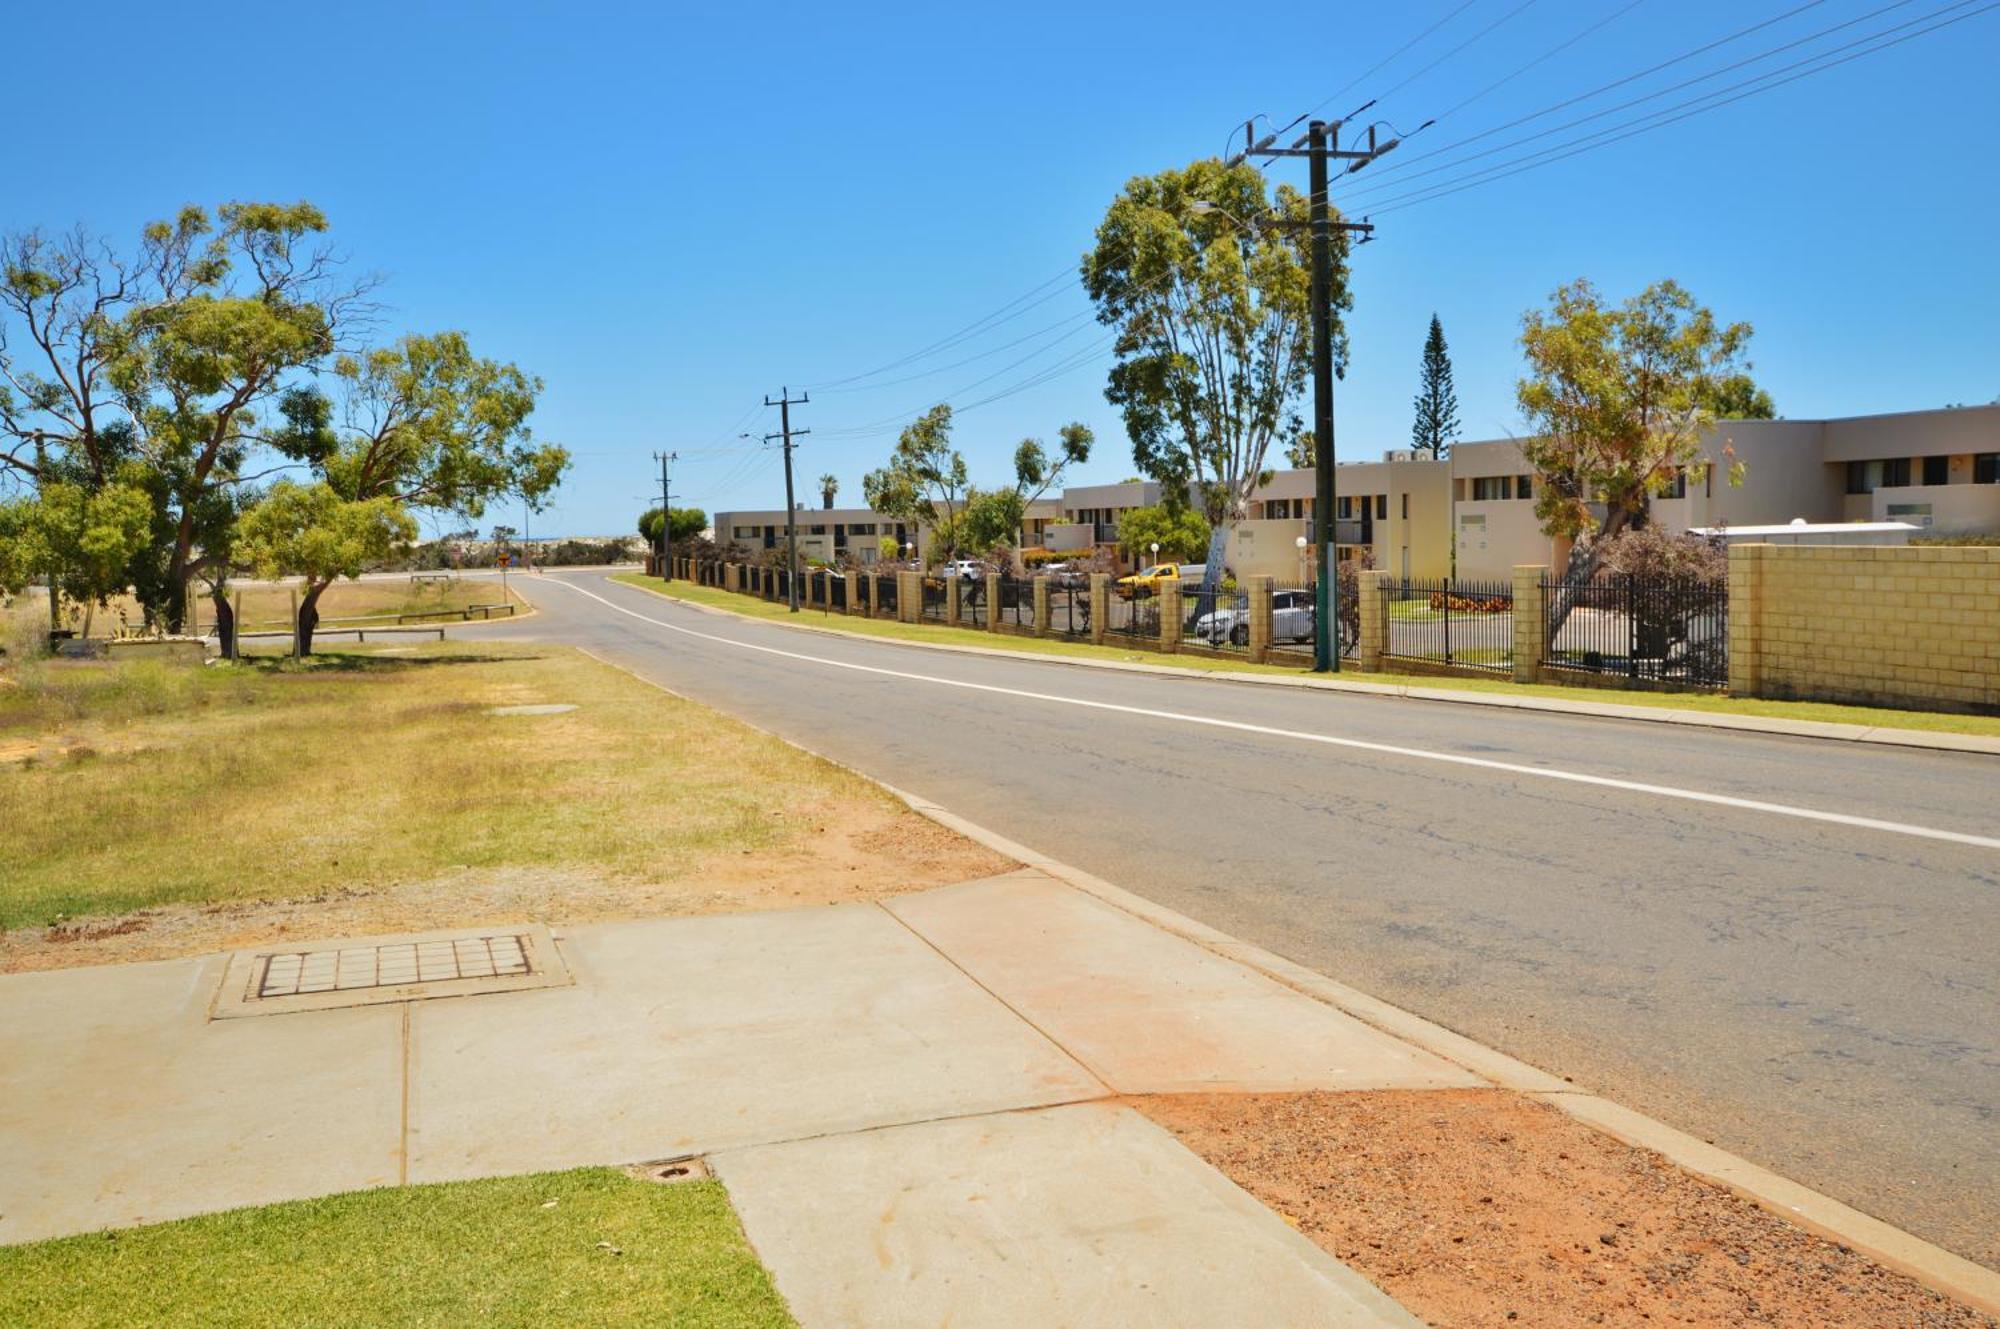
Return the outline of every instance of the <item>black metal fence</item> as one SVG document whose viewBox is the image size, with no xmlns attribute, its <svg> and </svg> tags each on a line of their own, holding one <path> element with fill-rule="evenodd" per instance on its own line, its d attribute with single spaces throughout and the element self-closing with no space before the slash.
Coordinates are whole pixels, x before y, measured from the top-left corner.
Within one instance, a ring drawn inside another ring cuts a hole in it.
<svg viewBox="0 0 2000 1329">
<path fill-rule="evenodd" d="M 1726 583 L 1688 578 L 1603 575 L 1588 581 L 1543 579 L 1545 652 L 1544 668 L 1702 687 L 1724 688 L 1728 678 L 1728 599 Z"/>
<path fill-rule="evenodd" d="M 998 622 L 1005 626 L 1030 631 L 1034 625 L 1034 601 L 1033 580 L 1002 574 L 999 580 L 1000 600 L 993 610 Z"/>
<path fill-rule="evenodd" d="M 1128 595 L 1121 595 L 1114 589 L 1109 596 L 1106 635 L 1140 639 L 1158 640 L 1159 635 L 1159 599 L 1150 589 L 1137 588 Z"/>
<path fill-rule="evenodd" d="M 1506 673 L 1513 669 L 1513 597 L 1511 583 L 1444 579 L 1391 581 L 1383 590 L 1388 600 L 1388 632 L 1384 652 L 1388 657 Z"/>
<path fill-rule="evenodd" d="M 843 573 L 831 573 L 828 588 L 830 593 L 827 602 L 832 611 L 844 613 L 848 611 L 847 578 Z"/>
<path fill-rule="evenodd" d="M 1271 633 L 1268 649 L 1273 662 L 1309 667 L 1315 655 L 1318 613 L 1316 599 L 1316 585 L 1309 580 L 1274 584 L 1272 592 Z M 1348 639 L 1359 634 L 1341 633 L 1340 644 L 1343 655 L 1353 656 L 1357 642 Z M 1355 613 L 1341 614 L 1335 605 L 1336 626 L 1346 627 L 1359 622 Z"/>
<path fill-rule="evenodd" d="M 1050 632 L 1066 637 L 1082 638 L 1090 636 L 1090 594 L 1088 585 L 1079 578 L 1052 578 L 1049 589 L 1050 611 Z"/>
<path fill-rule="evenodd" d="M 1246 652 L 1249 646 L 1249 598 L 1231 582 L 1225 581 L 1206 591 L 1200 582 L 1185 583 L 1182 588 L 1182 643 L 1229 652 Z"/>
<path fill-rule="evenodd" d="M 958 579 L 960 619 L 961 623 L 975 627 L 986 627 L 991 606 L 987 603 L 987 583 L 983 574 L 970 577 L 962 577 Z"/>
<path fill-rule="evenodd" d="M 922 597 L 920 605 L 920 617 L 945 622 L 948 604 L 946 583 L 940 578 L 925 576 L 922 580 Z"/>
</svg>

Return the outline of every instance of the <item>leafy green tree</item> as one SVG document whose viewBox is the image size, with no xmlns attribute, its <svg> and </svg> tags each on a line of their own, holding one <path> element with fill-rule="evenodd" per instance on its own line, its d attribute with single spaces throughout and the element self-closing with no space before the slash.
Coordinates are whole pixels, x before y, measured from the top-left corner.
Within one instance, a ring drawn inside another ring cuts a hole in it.
<svg viewBox="0 0 2000 1329">
<path fill-rule="evenodd" d="M 1769 392 L 1758 387 L 1746 372 L 1725 376 L 1717 382 L 1711 395 L 1710 408 L 1716 420 L 1767 420 L 1776 418 L 1775 404 Z"/>
<path fill-rule="evenodd" d="M 1185 504 L 1161 504 L 1122 511 L 1117 520 L 1118 542 L 1134 560 L 1150 559 L 1152 545 L 1158 543 L 1160 560 L 1187 562 L 1200 560 L 1208 550 L 1211 533 L 1210 523 L 1201 514 Z"/>
<path fill-rule="evenodd" d="M 671 542 L 676 544 L 698 538 L 708 527 L 708 516 L 703 508 L 672 508 L 668 532 Z M 661 509 L 655 506 L 642 514 L 638 522 L 638 532 L 654 550 L 659 548 L 661 537 Z"/>
<path fill-rule="evenodd" d="M 54 239 L 33 230 L 0 238 L 0 471 L 35 489 L 48 480 L 96 490 L 115 482 L 139 484 L 154 504 L 154 535 L 135 552 L 127 575 L 151 622 L 179 630 L 191 581 L 206 577 L 219 593 L 241 489 L 256 478 L 243 472 L 248 458 L 267 438 L 266 408 L 297 374 L 319 368 L 336 348 L 340 327 L 364 305 L 371 283 L 342 280 L 336 260 L 321 239 L 327 220 L 313 204 L 227 203 L 213 212 L 194 206 L 144 228 L 137 249 L 127 258 L 81 230 Z"/>
<path fill-rule="evenodd" d="M 312 634 L 318 620 L 316 605 L 319 594 L 336 579 L 357 577 L 370 566 L 385 561 L 417 538 L 418 525 L 401 503 L 386 496 L 353 501 L 325 481 L 303 484 L 287 479 L 276 482 L 243 516 L 237 538 L 237 555 L 265 578 L 302 576 L 308 590 L 298 609 L 298 654 L 310 654 Z"/>
<path fill-rule="evenodd" d="M 1517 382 L 1517 401 L 1533 432 L 1521 445 L 1524 456 L 1540 475 L 1534 507 L 1546 534 L 1572 543 L 1564 578 L 1574 584 L 1597 574 L 1609 545 L 1624 529 L 1645 525 L 1651 497 L 1665 491 L 1683 471 L 1698 479 L 1713 462 L 1700 455 L 1700 437 L 1712 424 L 1719 384 L 1748 372 L 1743 356 L 1753 329 L 1746 323 L 1724 324 L 1671 279 L 1656 283 L 1617 307 L 1607 305 L 1591 282 L 1580 280 L 1555 291 L 1549 309 L 1525 314 L 1521 341 L 1529 372 Z M 1551 613 L 1551 630 L 1565 620 L 1575 597 L 1563 591 Z M 1742 467 L 1731 464 L 1729 482 L 1741 483 Z"/>
<path fill-rule="evenodd" d="M 153 506 L 144 486 L 127 478 L 116 477 L 97 487 L 71 481 L 47 481 L 35 492 L 0 501 L 0 591 L 17 594 L 28 581 L 42 579 L 54 572 L 57 593 L 73 600 L 101 604 L 125 588 L 129 565 L 151 534 Z"/>
<path fill-rule="evenodd" d="M 1193 488 L 1212 527 L 1208 557 L 1210 588 L 1221 573 L 1230 528 L 1245 516 L 1271 447 L 1295 442 L 1303 424 L 1292 406 L 1310 375 L 1310 291 L 1308 238 L 1300 226 L 1258 226 L 1263 220 L 1303 224 L 1309 207 L 1305 196 L 1282 184 L 1271 197 L 1263 174 L 1248 163 L 1230 167 L 1213 158 L 1129 181 L 1097 229 L 1095 246 L 1082 260 L 1082 279 L 1103 323 L 1117 329 L 1106 397 L 1121 409 L 1139 470 L 1176 493 Z M 1341 316 L 1350 306 L 1345 232 L 1335 232 L 1330 311 L 1336 371 L 1345 370 L 1346 338 Z"/>
<path fill-rule="evenodd" d="M 1444 459 L 1460 428 L 1451 363 L 1440 320 L 1434 312 L 1431 320 L 1423 352 L 1420 390 L 1414 401 L 1415 418 L 1412 435 L 1413 448 L 1436 459 Z"/>
<path fill-rule="evenodd" d="M 863 493 L 870 508 L 890 518 L 927 527 L 933 532 L 933 550 L 944 558 L 956 557 L 961 537 L 959 523 L 971 491 L 968 468 L 962 455 L 951 444 L 952 409 L 948 404 L 938 404 L 903 430 L 887 464 L 863 476 Z"/>
<path fill-rule="evenodd" d="M 406 336 L 392 346 L 336 358 L 333 370 L 338 402 L 310 387 L 289 392 L 282 403 L 286 425 L 269 440 L 278 451 L 310 468 L 336 500 L 374 510 L 379 503 L 398 513 L 418 509 L 477 518 L 493 501 L 516 497 L 538 511 L 560 482 L 570 459 L 562 446 L 535 443 L 527 423 L 542 383 L 511 365 L 475 357 L 461 332 Z M 352 576 L 344 562 L 321 560 L 292 569 L 306 581 L 300 608 L 300 654 L 309 653 L 319 598 L 338 576 Z M 363 514 L 340 518 L 338 529 L 350 537 L 340 548 L 359 547 L 354 535 L 376 519 Z M 270 548 L 312 549 L 303 536 L 289 544 L 259 546 L 258 566 L 270 565 Z M 310 509 L 294 503 L 293 511 L 325 512 L 317 501 Z"/>
</svg>

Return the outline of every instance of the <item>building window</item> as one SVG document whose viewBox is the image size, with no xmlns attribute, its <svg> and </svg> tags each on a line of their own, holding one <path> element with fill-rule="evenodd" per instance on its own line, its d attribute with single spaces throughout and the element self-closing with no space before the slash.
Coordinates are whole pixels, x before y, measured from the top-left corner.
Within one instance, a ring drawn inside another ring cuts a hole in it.
<svg viewBox="0 0 2000 1329">
<path fill-rule="evenodd" d="M 1881 487 L 1905 487 L 1910 484 L 1911 466 L 1908 457 L 1873 461 L 1854 461 L 1848 463 L 1846 492 L 1851 495 L 1869 494 Z"/>
<path fill-rule="evenodd" d="M 1375 516 L 1377 520 L 1385 520 L 1387 516 L 1387 494 L 1375 496 Z"/>
<path fill-rule="evenodd" d="M 1336 501 L 1336 519 L 1341 520 L 1348 520 L 1352 518 L 1353 512 L 1353 500 L 1351 496 L 1339 496 Z"/>
<path fill-rule="evenodd" d="M 1496 501 L 1510 498 L 1510 476 L 1492 476 L 1490 477 L 1475 477 L 1472 481 L 1472 501 Z"/>
<path fill-rule="evenodd" d="M 1942 455 L 1922 457 L 1922 478 L 1921 483 L 1927 486 L 1936 485 L 1944 485 L 1949 483 L 1949 457 Z"/>
<path fill-rule="evenodd" d="M 1400 515 L 1401 519 L 1407 521 L 1409 518 L 1409 501 L 1410 495 L 1406 492 L 1400 496 Z"/>
<path fill-rule="evenodd" d="M 1290 501 L 1282 499 L 1268 500 L 1265 505 L 1265 518 L 1276 520 L 1290 519 L 1292 515 Z"/>
<path fill-rule="evenodd" d="M 1533 495 L 1532 477 L 1528 474 L 1522 474 L 1515 477 L 1515 498 L 1523 500 L 1531 499 Z"/>
<path fill-rule="evenodd" d="M 1686 497 L 1686 474 L 1684 469 L 1676 468 L 1661 496 L 1668 499 L 1681 499 Z"/>
<path fill-rule="evenodd" d="M 827 527 L 823 524 L 817 524 L 810 527 L 810 533 L 814 535 L 823 535 L 827 533 Z"/>
<path fill-rule="evenodd" d="M 1883 461 L 1883 479 L 1882 483 L 1884 487 L 1907 487 L 1911 481 L 1911 467 L 1909 458 L 1896 458 Z"/>
<path fill-rule="evenodd" d="M 739 526 L 732 527 L 733 538 L 740 540 L 756 539 L 760 532 L 758 527 L 752 526 Z"/>
<path fill-rule="evenodd" d="M 1973 477 L 1975 483 L 1988 484 L 2000 484 L 2000 453 L 1975 454 L 1973 461 Z"/>
</svg>

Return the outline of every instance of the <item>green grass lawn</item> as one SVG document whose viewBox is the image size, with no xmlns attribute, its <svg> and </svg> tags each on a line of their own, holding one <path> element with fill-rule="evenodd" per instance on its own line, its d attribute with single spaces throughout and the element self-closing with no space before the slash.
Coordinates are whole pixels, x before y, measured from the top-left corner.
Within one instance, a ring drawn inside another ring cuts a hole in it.
<svg viewBox="0 0 2000 1329">
<path fill-rule="evenodd" d="M 1504 677 L 1405 675 L 1343 669 L 1340 678 L 1352 681 L 1679 710 L 2000 737 L 2000 717 L 1865 707 L 1827 703 L 1735 698 L 1707 692 L 1671 693 L 1547 684 L 1517 684 Z M 681 581 L 666 584 L 640 573 L 620 573 L 612 578 L 649 591 L 758 618 L 785 619 L 888 639 L 946 643 L 1090 659 L 1106 659 L 1215 672 L 1311 676 L 1295 653 L 1288 662 L 1260 665 L 1245 660 L 1187 652 L 1172 655 L 970 629 L 852 617 L 811 609 L 791 616 L 783 605 Z M 1432 615 L 1426 603 L 1408 601 L 1405 619 Z"/>
<path fill-rule="evenodd" d="M 68 1327 L 132 1325 L 210 1329 L 217 1326 L 671 1325 L 687 1329 L 761 1329 L 795 1323 L 746 1240 L 720 1182 L 651 1183 L 612 1169 L 588 1169 L 498 1180 L 381 1189 L 0 1249 L 0 1324 Z"/>
</svg>

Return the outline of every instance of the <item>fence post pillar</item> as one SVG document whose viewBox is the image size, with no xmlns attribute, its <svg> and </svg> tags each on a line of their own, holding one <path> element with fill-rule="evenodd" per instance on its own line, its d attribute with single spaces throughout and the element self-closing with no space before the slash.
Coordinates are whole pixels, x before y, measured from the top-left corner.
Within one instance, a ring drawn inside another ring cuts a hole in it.
<svg viewBox="0 0 2000 1329">
<path fill-rule="evenodd" d="M 989 631 L 998 632 L 1000 625 L 1001 590 L 1002 582 L 1000 574 L 990 571 L 986 576 L 987 622 L 986 626 Z"/>
<path fill-rule="evenodd" d="M 956 626 L 959 620 L 961 601 L 961 578 L 955 575 L 950 575 L 945 578 L 945 607 L 944 622 L 950 626 Z"/>
<path fill-rule="evenodd" d="M 1512 568 L 1512 678 L 1515 683 L 1537 683 L 1548 643 L 1545 634 L 1547 613 L 1545 581 L 1548 568 L 1543 565 L 1517 565 Z"/>
<path fill-rule="evenodd" d="M 1165 653 L 1173 653 L 1177 651 L 1182 638 L 1183 619 L 1182 600 L 1182 587 L 1178 581 L 1167 581 L 1160 584 L 1158 602 L 1160 648 Z"/>
<path fill-rule="evenodd" d="M 845 610 L 850 615 L 864 613 L 865 609 L 861 603 L 861 575 L 855 571 L 849 571 L 844 574 L 845 582 Z"/>
<path fill-rule="evenodd" d="M 1770 546 L 1750 544 L 1732 544 L 1728 550 L 1726 645 L 1727 655 L 1727 691 L 1734 696 L 1750 697 L 1759 695 L 1761 686 L 1762 627 L 1761 618 L 1765 572 L 1765 555 Z"/>
<path fill-rule="evenodd" d="M 1050 586 L 1048 576 L 1044 574 L 1033 577 L 1033 630 L 1036 636 L 1048 636 L 1051 617 L 1050 606 Z"/>
<path fill-rule="evenodd" d="M 1248 655 L 1251 662 L 1263 662 L 1267 660 L 1272 633 L 1274 578 L 1267 574 L 1248 578 L 1248 596 L 1249 630 Z"/>
<path fill-rule="evenodd" d="M 898 579 L 898 618 L 900 622 L 915 623 L 921 615 L 923 587 L 921 573 L 900 570 L 896 575 Z"/>
<path fill-rule="evenodd" d="M 1090 614 L 1090 636 L 1093 643 L 1100 645 L 1104 643 L 1108 629 L 1110 598 L 1110 575 L 1105 573 L 1091 573 L 1090 578 L 1089 594 Z"/>
<path fill-rule="evenodd" d="M 1363 672 L 1381 672 L 1388 646 L 1389 628 L 1389 598 L 1385 592 L 1391 574 L 1385 570 L 1364 569 L 1357 572 L 1358 618 L 1358 638 L 1356 652 L 1356 667 Z M 1338 588 L 1336 583 L 1334 602 L 1338 603 Z"/>
</svg>

